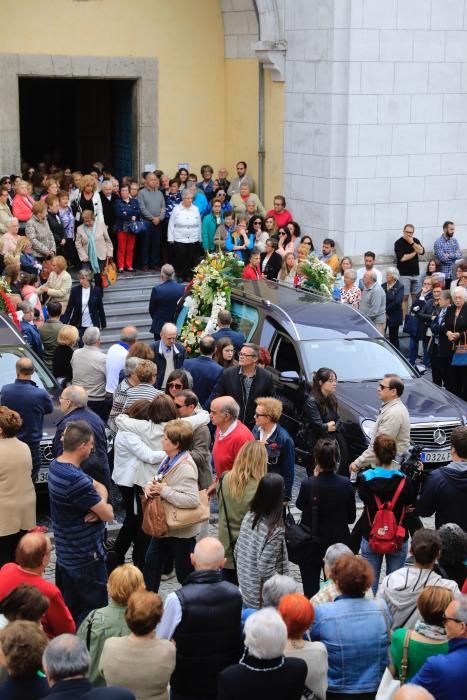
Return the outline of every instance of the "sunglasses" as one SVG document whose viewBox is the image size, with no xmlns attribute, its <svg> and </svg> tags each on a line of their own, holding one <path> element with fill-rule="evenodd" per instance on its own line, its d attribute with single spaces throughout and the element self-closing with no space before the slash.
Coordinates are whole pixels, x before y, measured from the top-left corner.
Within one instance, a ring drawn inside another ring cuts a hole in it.
<svg viewBox="0 0 467 700">
<path fill-rule="evenodd" d="M 175 402 L 175 405 L 177 409 L 179 409 L 185 406 L 185 404 L 180 404 Z"/>
<path fill-rule="evenodd" d="M 261 225 L 262 222 L 260 221 L 254 221 L 254 225 Z"/>
<path fill-rule="evenodd" d="M 257 417 L 269 417 L 269 415 L 267 414 L 261 414 L 255 413 L 254 415 L 255 419 Z"/>
<path fill-rule="evenodd" d="M 378 384 L 380 385 L 378 385 L 380 389 L 388 389 L 391 388 L 387 385 L 385 385 L 381 383 Z"/>
<path fill-rule="evenodd" d="M 183 387 L 184 386 L 180 383 L 176 382 L 170 382 L 168 385 L 169 389 L 171 386 L 171 388 L 182 389 Z"/>
</svg>

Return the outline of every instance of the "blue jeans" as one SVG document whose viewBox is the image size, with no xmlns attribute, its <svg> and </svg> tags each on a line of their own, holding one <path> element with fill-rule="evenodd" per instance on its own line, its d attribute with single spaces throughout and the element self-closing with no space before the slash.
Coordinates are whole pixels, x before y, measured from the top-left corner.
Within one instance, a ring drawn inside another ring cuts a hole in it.
<svg viewBox="0 0 467 700">
<path fill-rule="evenodd" d="M 161 232 L 160 225 L 157 226 L 147 221 L 144 229 L 139 235 L 140 239 L 140 262 L 141 266 L 148 266 L 153 267 L 161 265 Z"/>
<path fill-rule="evenodd" d="M 76 568 L 66 568 L 56 563 L 56 582 L 63 595 L 65 601 L 78 627 L 89 612 L 98 608 L 104 607 L 108 604 L 107 583 L 107 569 L 104 559 L 97 559 L 82 567 Z"/>
<path fill-rule="evenodd" d="M 153 536 L 146 553 L 145 563 L 143 572 L 146 586 L 148 590 L 158 592 L 161 576 L 163 572 L 165 562 L 168 556 L 173 556 L 176 574 L 179 583 L 182 584 L 184 581 L 193 570 L 190 558 L 190 555 L 194 550 L 196 542 L 196 537 L 188 538 L 180 538 L 172 537 L 154 538 Z"/>
<path fill-rule="evenodd" d="M 386 575 L 387 575 L 403 567 L 407 558 L 408 546 L 408 540 L 404 543 L 401 549 L 393 554 L 381 555 L 373 551 L 370 547 L 368 541 L 364 538 L 362 538 L 361 545 L 361 554 L 370 564 L 374 570 L 375 578 L 372 588 L 374 595 L 378 588 L 383 557 L 385 555 L 386 567 Z"/>
</svg>

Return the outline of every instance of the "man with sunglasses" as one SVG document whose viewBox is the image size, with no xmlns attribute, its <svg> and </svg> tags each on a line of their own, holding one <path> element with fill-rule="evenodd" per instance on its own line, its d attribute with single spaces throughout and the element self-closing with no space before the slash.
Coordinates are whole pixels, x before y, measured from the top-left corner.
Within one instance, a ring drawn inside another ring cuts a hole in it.
<svg viewBox="0 0 467 700">
<path fill-rule="evenodd" d="M 438 700 L 464 700 L 467 696 L 467 596 L 463 595 L 460 599 L 453 600 L 446 609 L 443 619 L 444 628 L 448 639 L 448 654 L 429 657 L 425 663 L 415 676 L 411 679 L 411 683 L 423 687 Z"/>
<path fill-rule="evenodd" d="M 373 444 L 377 435 L 385 434 L 393 437 L 396 442 L 397 455 L 401 455 L 410 447 L 410 419 L 407 409 L 400 398 L 404 390 L 404 384 L 401 378 L 395 374 L 385 374 L 383 378 L 378 385 L 378 396 L 383 404 L 378 415 L 371 440 L 367 449 L 353 462 L 349 466 L 349 472 L 357 472 L 376 463 L 376 456 L 373 449 Z"/>
<path fill-rule="evenodd" d="M 165 323 L 160 330 L 160 340 L 151 343 L 151 347 L 154 352 L 154 361 L 157 367 L 157 372 L 156 389 L 165 389 L 169 375 L 176 369 L 180 369 L 184 362 L 186 353 L 185 348 L 181 343 L 177 342 L 177 327 L 172 323 Z"/>
</svg>

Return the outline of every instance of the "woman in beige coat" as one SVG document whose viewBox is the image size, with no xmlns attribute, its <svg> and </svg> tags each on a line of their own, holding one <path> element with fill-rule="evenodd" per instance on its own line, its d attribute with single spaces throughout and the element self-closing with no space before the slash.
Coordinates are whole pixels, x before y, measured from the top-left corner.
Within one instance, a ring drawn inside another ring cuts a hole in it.
<svg viewBox="0 0 467 700">
<path fill-rule="evenodd" d="M 115 686 L 127 688 L 134 694 L 137 700 L 168 700 L 168 683 L 175 667 L 176 655 L 175 647 L 170 641 L 156 638 L 155 629 L 162 616 L 163 607 L 160 595 L 140 589 L 130 596 L 125 614 L 125 620 L 131 633 L 129 636 L 109 638 L 105 641 L 99 664 L 100 671 L 108 686 Z"/>
<path fill-rule="evenodd" d="M 47 297 L 62 304 L 62 314 L 67 306 L 70 295 L 72 284 L 72 279 L 70 275 L 67 271 L 67 260 L 62 256 L 55 256 L 51 262 L 51 271 L 46 283 L 37 290 L 39 294 L 45 293 Z"/>
<path fill-rule="evenodd" d="M 193 441 L 193 428 L 184 420 L 173 420 L 166 424 L 162 441 L 162 448 L 168 456 L 159 467 L 156 477 L 143 488 L 147 498 L 158 495 L 169 503 L 181 508 L 193 509 L 200 505 L 197 468 L 189 452 Z M 193 570 L 190 558 L 196 544 L 196 537 L 200 530 L 200 523 L 180 529 L 169 530 L 165 537 L 152 538 L 146 553 L 144 573 L 147 590 L 158 591 L 165 561 L 169 554 L 173 556 L 177 578 L 180 585 Z"/>
<path fill-rule="evenodd" d="M 75 244 L 78 255 L 81 262 L 88 264 L 94 273 L 99 273 L 103 268 L 107 258 L 111 258 L 113 254 L 113 246 L 107 231 L 105 223 L 98 216 L 97 219 L 91 211 L 87 210 L 82 212 L 82 223 L 78 228 L 76 234 Z"/>
<path fill-rule="evenodd" d="M 22 536 L 30 529 L 36 525 L 36 496 L 31 476 L 32 468 L 32 460 L 29 447 L 15 437 L 22 425 L 22 419 L 18 413 L 0 405 L 0 567 L 9 562 L 14 562 L 16 546 Z"/>
</svg>

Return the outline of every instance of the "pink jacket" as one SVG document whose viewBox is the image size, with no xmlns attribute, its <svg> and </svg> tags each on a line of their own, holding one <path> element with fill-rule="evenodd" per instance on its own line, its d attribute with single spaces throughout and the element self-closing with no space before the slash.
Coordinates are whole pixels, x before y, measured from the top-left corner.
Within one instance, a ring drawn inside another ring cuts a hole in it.
<svg viewBox="0 0 467 700">
<path fill-rule="evenodd" d="M 14 218 L 15 217 L 21 222 L 27 221 L 31 218 L 32 214 L 32 207 L 35 202 L 30 196 L 23 196 L 16 194 L 13 199 L 12 208 Z"/>
</svg>

